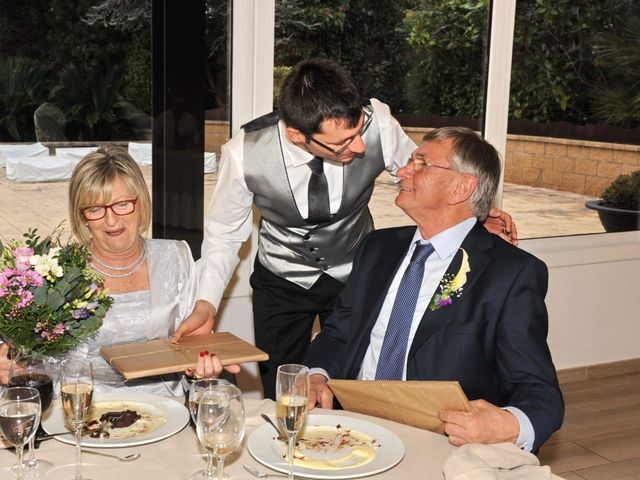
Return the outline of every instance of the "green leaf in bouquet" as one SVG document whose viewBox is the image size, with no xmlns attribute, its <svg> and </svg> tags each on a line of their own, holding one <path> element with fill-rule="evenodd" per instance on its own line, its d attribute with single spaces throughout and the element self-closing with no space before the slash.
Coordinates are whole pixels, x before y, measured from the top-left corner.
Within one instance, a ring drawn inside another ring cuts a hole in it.
<svg viewBox="0 0 640 480">
<path fill-rule="evenodd" d="M 64 297 L 68 294 L 68 292 L 72 289 L 73 285 L 74 284 L 70 283 L 66 275 L 65 276 L 58 280 L 54 287 L 56 292 L 60 294 Z"/>
<path fill-rule="evenodd" d="M 75 336 L 80 325 L 80 321 L 74 319 L 72 320 L 68 320 L 65 324 L 69 334 Z"/>
<path fill-rule="evenodd" d="M 55 289 L 51 289 L 48 294 L 47 304 L 52 310 L 56 310 L 63 306 L 66 303 L 65 296 Z"/>
<path fill-rule="evenodd" d="M 101 323 L 101 319 L 98 318 L 94 316 L 90 316 L 82 321 L 82 326 L 81 328 L 86 331 L 89 332 L 96 330 L 100 327 Z"/>
<path fill-rule="evenodd" d="M 65 272 L 64 279 L 65 279 L 70 283 L 72 283 L 78 281 L 78 280 L 83 278 L 82 269 L 77 266 L 71 266 L 73 267 L 68 267 Z"/>
<path fill-rule="evenodd" d="M 34 301 L 36 305 L 41 306 L 46 305 L 48 300 L 48 289 L 46 285 L 42 285 L 42 286 L 35 288 L 33 292 L 34 296 Z"/>
</svg>

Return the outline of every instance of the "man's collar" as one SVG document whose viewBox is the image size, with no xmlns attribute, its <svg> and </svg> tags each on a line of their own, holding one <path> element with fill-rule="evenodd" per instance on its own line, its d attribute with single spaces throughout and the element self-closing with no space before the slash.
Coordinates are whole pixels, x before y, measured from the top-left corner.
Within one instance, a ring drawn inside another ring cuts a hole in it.
<svg viewBox="0 0 640 480">
<path fill-rule="evenodd" d="M 429 239 L 424 239 L 421 234 L 419 228 L 417 228 L 413 238 L 412 243 L 419 241 L 428 242 L 432 244 L 437 255 L 442 260 L 455 254 L 468 234 L 477 222 L 476 217 L 471 217 L 437 234 Z"/>
</svg>

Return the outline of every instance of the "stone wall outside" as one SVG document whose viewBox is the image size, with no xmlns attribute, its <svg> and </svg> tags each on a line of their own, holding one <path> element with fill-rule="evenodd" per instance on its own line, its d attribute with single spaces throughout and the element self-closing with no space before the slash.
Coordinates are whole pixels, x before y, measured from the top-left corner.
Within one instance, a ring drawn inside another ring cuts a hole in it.
<svg viewBox="0 0 640 480">
<path fill-rule="evenodd" d="M 620 174 L 627 174 L 640 169 L 640 146 L 543 137 L 516 135 L 508 135 L 507 144 L 505 182 L 577 193 L 595 197 L 599 197 L 605 187 Z M 220 153 L 220 148 L 229 138 L 228 122 L 216 121 L 207 121 L 205 127 L 205 151 Z M 422 137 L 429 129 L 412 127 L 404 129 L 416 143 L 420 143 Z"/>
</svg>

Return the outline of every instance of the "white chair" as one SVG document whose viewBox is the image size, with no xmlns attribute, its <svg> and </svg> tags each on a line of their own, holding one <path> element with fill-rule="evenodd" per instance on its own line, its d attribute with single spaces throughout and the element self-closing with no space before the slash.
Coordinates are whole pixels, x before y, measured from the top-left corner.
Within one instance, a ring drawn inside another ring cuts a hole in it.
<svg viewBox="0 0 640 480">
<path fill-rule="evenodd" d="M 152 143 L 140 143 L 130 142 L 128 146 L 128 152 L 135 161 L 141 166 L 152 166 Z M 215 152 L 204 152 L 204 173 L 215 173 L 217 169 Z"/>
<path fill-rule="evenodd" d="M 49 156 L 49 149 L 40 143 L 34 143 L 32 144 L 0 144 L 0 167 L 4 167 L 8 157 L 26 157 Z"/>
<path fill-rule="evenodd" d="M 152 166 L 152 143 L 141 143 L 129 142 L 128 147 L 128 152 L 135 161 L 141 166 Z"/>
<path fill-rule="evenodd" d="M 216 156 L 215 152 L 205 152 L 204 157 L 204 173 L 214 173 L 217 171 L 216 160 Z"/>
<path fill-rule="evenodd" d="M 16 157 L 8 157 L 6 161 L 6 175 L 7 179 L 17 182 L 44 182 L 65 181 L 70 179 L 74 167 L 79 162 L 79 158 L 52 156 L 28 157 Z"/>
</svg>

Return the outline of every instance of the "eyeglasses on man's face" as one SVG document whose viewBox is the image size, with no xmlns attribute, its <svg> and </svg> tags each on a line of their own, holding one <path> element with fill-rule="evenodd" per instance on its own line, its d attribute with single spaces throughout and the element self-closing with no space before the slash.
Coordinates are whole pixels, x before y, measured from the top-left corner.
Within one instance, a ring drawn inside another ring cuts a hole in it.
<svg viewBox="0 0 640 480">
<path fill-rule="evenodd" d="M 456 169 L 448 167 L 437 165 L 427 162 L 423 155 L 419 153 L 415 153 L 409 158 L 408 165 L 412 166 L 414 172 L 418 173 L 422 172 L 426 168 L 431 168 L 431 167 L 450 171 L 454 172 L 459 173 Z"/>
<path fill-rule="evenodd" d="M 358 136 L 362 137 L 372 122 L 373 111 L 368 107 L 363 107 L 363 113 L 364 119 L 363 124 L 358 133 L 348 138 L 339 144 L 330 144 L 340 147 L 336 149 L 316 139 L 311 134 L 305 134 L 307 140 L 312 142 L 321 147 L 331 152 L 336 156 L 340 156 Z"/>
<path fill-rule="evenodd" d="M 134 212 L 138 198 L 126 200 L 120 200 L 120 201 L 105 205 L 95 205 L 82 208 L 81 211 L 86 220 L 91 221 L 99 220 L 105 217 L 108 209 L 110 209 L 115 215 L 122 216 L 128 215 Z"/>
</svg>

